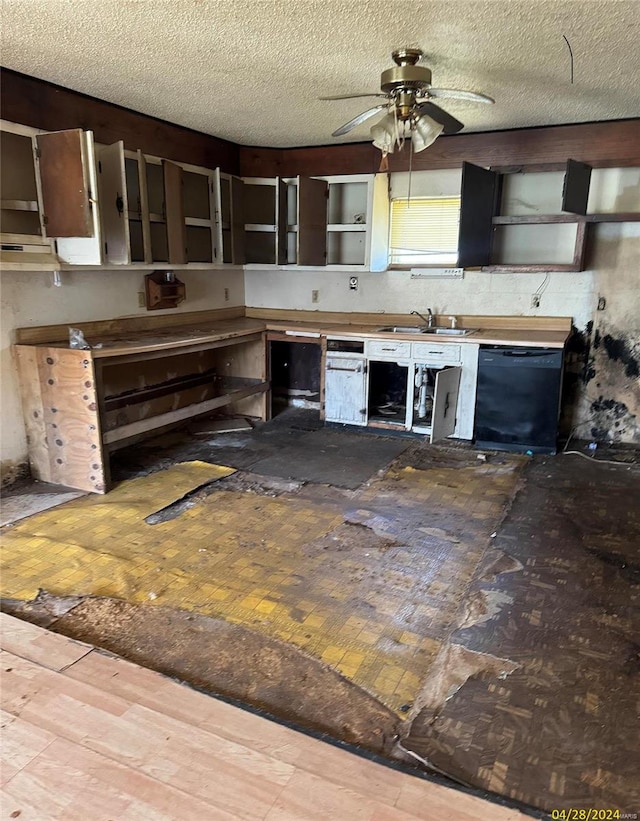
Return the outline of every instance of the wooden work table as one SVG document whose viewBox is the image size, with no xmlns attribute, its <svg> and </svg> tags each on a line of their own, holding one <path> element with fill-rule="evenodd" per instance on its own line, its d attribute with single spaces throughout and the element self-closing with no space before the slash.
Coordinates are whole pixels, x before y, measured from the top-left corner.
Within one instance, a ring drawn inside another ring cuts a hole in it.
<svg viewBox="0 0 640 821">
<path fill-rule="evenodd" d="M 79 324 L 91 349 L 69 349 L 66 326 L 18 329 L 16 350 L 32 471 L 37 479 L 102 494 L 110 488 L 109 459 L 110 452 L 184 421 L 224 407 L 234 412 L 266 420 L 269 416 L 269 382 L 266 338 L 316 338 L 320 344 L 330 335 L 364 338 L 437 339 L 438 343 L 467 343 L 562 348 L 570 334 L 571 319 L 461 317 L 461 326 L 482 329 L 465 337 L 429 336 L 417 333 L 383 334 L 380 327 L 412 324 L 408 316 L 376 314 L 326 314 L 310 312 L 267 311 L 238 309 L 183 315 L 183 325 L 168 324 L 177 317 L 158 316 L 156 326 L 150 324 L 150 318 Z"/>
<path fill-rule="evenodd" d="M 222 322 L 219 327 L 168 329 L 158 332 L 137 332 L 96 342 L 91 350 L 71 349 L 61 343 L 16 346 L 32 472 L 37 479 L 104 494 L 110 487 L 109 454 L 115 450 L 188 419 L 226 407 L 233 412 L 267 419 L 268 382 L 263 323 L 244 322 L 240 318 L 232 329 Z"/>
</svg>

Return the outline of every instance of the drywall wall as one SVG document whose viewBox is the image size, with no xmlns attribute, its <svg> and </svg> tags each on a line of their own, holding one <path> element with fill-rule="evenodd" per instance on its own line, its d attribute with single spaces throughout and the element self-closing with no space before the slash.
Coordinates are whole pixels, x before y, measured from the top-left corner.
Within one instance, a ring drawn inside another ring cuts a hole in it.
<svg viewBox="0 0 640 821">
<path fill-rule="evenodd" d="M 310 271 L 245 271 L 245 288 L 247 305 L 251 307 L 330 311 L 401 313 L 432 308 L 433 312 L 443 315 L 456 314 L 546 316 L 573 316 L 575 323 L 584 328 L 593 315 L 594 279 L 592 272 L 550 274 L 545 285 L 545 274 L 491 274 L 473 271 L 465 273 L 464 279 L 416 279 L 407 271 L 393 271 L 370 273 L 357 270 L 335 272 L 319 269 Z M 531 295 L 544 285 L 539 309 L 531 309 Z M 349 290 L 349 280 L 352 275 L 358 276 L 358 291 Z M 312 290 L 318 290 L 318 303 L 312 303 Z"/>
<path fill-rule="evenodd" d="M 16 367 L 12 350 L 15 328 L 108 319 L 147 314 L 146 309 L 138 307 L 138 293 L 144 291 L 144 272 L 106 270 L 89 272 L 62 272 L 62 287 L 55 286 L 52 273 L 2 272 L 0 328 L 0 366 L 2 374 L 0 448 L 3 484 L 11 480 L 24 471 L 27 459 L 27 448 Z M 186 285 L 187 298 L 177 309 L 157 312 L 170 314 L 244 305 L 244 282 L 242 269 L 201 271 L 181 271 L 176 273 Z M 228 288 L 228 300 L 224 299 Z"/>
</svg>

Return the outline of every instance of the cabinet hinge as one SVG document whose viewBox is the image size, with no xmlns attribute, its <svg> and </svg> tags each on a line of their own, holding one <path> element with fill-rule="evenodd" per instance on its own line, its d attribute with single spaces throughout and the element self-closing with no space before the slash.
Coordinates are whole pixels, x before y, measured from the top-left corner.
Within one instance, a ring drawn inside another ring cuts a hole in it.
<svg viewBox="0 0 640 821">
<path fill-rule="evenodd" d="M 101 161 L 98 161 L 98 169 L 99 173 L 102 173 L 102 166 Z"/>
<path fill-rule="evenodd" d="M 44 225 L 47 225 L 49 221 L 48 218 L 45 214 L 42 214 L 42 221 Z"/>
<path fill-rule="evenodd" d="M 36 147 L 35 150 L 35 157 L 38 159 L 42 158 L 41 157 L 41 149 L 38 147 Z"/>
<path fill-rule="evenodd" d="M 106 242 L 105 241 L 104 246 L 105 256 L 109 255 L 108 254 L 108 243 Z"/>
</svg>

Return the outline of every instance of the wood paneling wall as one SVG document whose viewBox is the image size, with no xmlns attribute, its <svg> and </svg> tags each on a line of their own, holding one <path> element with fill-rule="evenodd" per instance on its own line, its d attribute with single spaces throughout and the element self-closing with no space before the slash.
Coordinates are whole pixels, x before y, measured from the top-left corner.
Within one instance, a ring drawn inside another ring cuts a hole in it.
<svg viewBox="0 0 640 821">
<path fill-rule="evenodd" d="M 636 119 L 573 125 L 568 125 L 442 136 L 430 148 L 413 156 L 413 170 L 421 170 L 460 167 L 464 160 L 483 166 L 534 167 L 563 166 L 569 158 L 587 163 L 595 167 L 640 166 L 640 118 Z M 247 176 L 270 176 L 321 175 L 355 173 L 370 173 L 378 170 L 381 154 L 371 143 L 351 143 L 329 146 L 282 149 L 246 147 L 240 148 L 240 174 Z M 409 151 L 389 156 L 390 171 L 408 171 Z"/>
<path fill-rule="evenodd" d="M 93 131 L 97 141 L 107 144 L 123 138 L 127 148 L 136 149 L 162 157 L 249 176 L 280 176 L 370 173 L 378 171 L 381 155 L 369 142 L 294 148 L 266 148 L 242 146 L 129 110 L 5 68 L 2 73 L 2 118 L 46 130 L 81 128 Z M 563 166 L 568 158 L 585 162 L 595 167 L 640 165 L 640 118 L 626 120 L 442 136 L 424 152 L 414 155 L 413 168 L 419 170 L 459 167 L 464 160 L 484 166 L 534 167 Z M 408 170 L 409 152 L 390 156 L 390 171 Z"/>
<path fill-rule="evenodd" d="M 228 173 L 239 173 L 239 145 L 161 120 L 4 68 L 1 77 L 1 95 L 0 108 L 3 119 L 46 130 L 58 130 L 76 128 L 93 131 L 96 141 L 107 144 L 123 139 L 127 149 L 139 149 L 149 154 L 211 168 L 219 167 Z"/>
</svg>

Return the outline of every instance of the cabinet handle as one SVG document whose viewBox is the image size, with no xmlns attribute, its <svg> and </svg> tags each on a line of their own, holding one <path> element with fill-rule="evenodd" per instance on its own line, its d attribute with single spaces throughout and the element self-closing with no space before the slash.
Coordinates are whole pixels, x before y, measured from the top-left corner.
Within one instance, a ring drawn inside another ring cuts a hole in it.
<svg viewBox="0 0 640 821">
<path fill-rule="evenodd" d="M 360 367 L 359 367 L 355 369 L 347 368 L 331 367 L 327 367 L 327 371 L 338 371 L 352 373 L 361 373 L 362 371 Z"/>
</svg>

